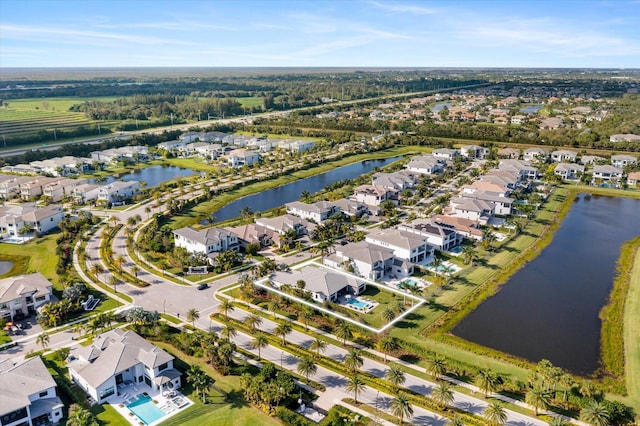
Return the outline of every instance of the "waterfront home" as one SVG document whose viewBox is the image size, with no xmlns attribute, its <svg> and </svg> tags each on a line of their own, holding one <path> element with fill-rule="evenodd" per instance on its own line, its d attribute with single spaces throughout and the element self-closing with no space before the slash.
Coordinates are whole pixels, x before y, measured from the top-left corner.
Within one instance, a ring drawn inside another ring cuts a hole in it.
<svg viewBox="0 0 640 426">
<path fill-rule="evenodd" d="M 398 258 L 415 264 L 426 263 L 433 256 L 434 248 L 426 242 L 428 238 L 398 229 L 385 229 L 370 234 L 365 237 L 365 242 L 393 250 L 394 256 Z"/>
<path fill-rule="evenodd" d="M 399 203 L 398 198 L 398 191 L 394 189 L 390 189 L 371 185 L 362 185 L 354 188 L 354 197 L 356 201 L 372 206 L 379 206 L 386 201 L 391 201 L 396 207 Z"/>
<path fill-rule="evenodd" d="M 460 196 L 460 197 L 465 198 L 479 200 L 486 202 L 491 206 L 492 215 L 504 215 L 502 216 L 510 215 L 514 200 L 499 193 L 477 189 L 472 187 L 466 186 Z"/>
<path fill-rule="evenodd" d="M 64 404 L 56 392 L 56 383 L 39 355 L 19 361 L 8 359 L 0 362 L 0 424 L 4 426 L 24 426 L 57 424 L 62 420 Z"/>
<path fill-rule="evenodd" d="M 342 198 L 332 202 L 335 207 L 339 209 L 341 213 L 345 214 L 347 216 L 354 217 L 358 218 L 365 214 L 378 214 L 380 210 L 374 206 L 370 206 L 358 201 L 351 199 L 346 198 Z"/>
<path fill-rule="evenodd" d="M 36 273 L 13 276 L 6 278 L 0 280 L 0 317 L 8 321 L 12 321 L 24 318 L 36 313 L 36 309 L 41 306 L 50 302 L 52 295 L 52 285 L 40 272 Z"/>
<path fill-rule="evenodd" d="M 88 170 L 92 159 L 69 156 L 65 156 L 30 162 L 30 166 L 37 170 L 40 174 L 46 174 L 54 176 L 67 176 L 71 174 L 79 174 Z"/>
<path fill-rule="evenodd" d="M 71 195 L 75 204 L 84 204 L 98 199 L 100 189 L 102 185 L 83 183 L 71 189 Z"/>
<path fill-rule="evenodd" d="M 188 143 L 182 140 L 171 140 L 173 141 L 168 141 L 159 143 L 157 144 L 157 148 L 171 152 L 174 152 L 179 150 L 179 149 L 184 147 L 184 146 Z"/>
<path fill-rule="evenodd" d="M 624 154 L 622 155 L 612 155 L 611 158 L 611 165 L 615 167 L 623 169 L 625 167 L 629 165 L 635 164 L 637 162 L 637 158 L 633 156 Z"/>
<path fill-rule="evenodd" d="M 295 201 L 290 203 L 286 203 L 285 205 L 287 213 L 298 216 L 302 218 L 314 221 L 316 223 L 320 223 L 341 212 L 340 209 L 334 203 L 326 201 L 319 201 L 311 204 Z"/>
<path fill-rule="evenodd" d="M 72 381 L 98 403 L 103 403 L 110 397 L 117 394 L 119 385 L 124 385 L 129 383 L 146 385 L 149 389 L 154 391 L 175 390 L 181 388 L 181 373 L 174 368 L 174 357 L 165 351 L 155 346 L 134 332 L 117 328 L 96 336 L 90 346 L 77 346 L 72 349 L 69 359 L 68 368 Z"/>
<path fill-rule="evenodd" d="M 140 183 L 137 181 L 117 181 L 99 188 L 97 201 L 110 205 L 114 203 L 120 203 L 131 198 L 136 194 L 140 192 Z"/>
<path fill-rule="evenodd" d="M 0 199 L 10 199 L 20 194 L 20 185 L 23 183 L 29 182 L 33 180 L 33 177 L 23 176 L 17 176 L 0 174 Z"/>
<path fill-rule="evenodd" d="M 584 173 L 585 167 L 584 165 L 569 163 L 558 163 L 554 169 L 554 174 L 565 180 L 574 180 Z"/>
<path fill-rule="evenodd" d="M 434 174 L 442 172 L 446 168 L 446 164 L 444 160 L 435 157 L 430 155 L 425 155 L 421 156 L 416 156 L 412 158 L 406 166 L 407 170 L 414 173 L 423 174 Z"/>
<path fill-rule="evenodd" d="M 331 271 L 327 269 L 310 266 L 305 266 L 299 270 L 288 272 L 276 272 L 268 277 L 275 287 L 280 288 L 283 284 L 295 288 L 300 280 L 305 282 L 304 290 L 310 292 L 313 300 L 320 302 L 328 301 L 337 302 L 340 296 L 347 295 L 351 295 L 356 296 L 366 290 L 366 282 L 347 275 Z"/>
<path fill-rule="evenodd" d="M 343 246 L 336 246 L 336 252 L 325 257 L 322 262 L 326 265 L 338 269 L 345 270 L 359 276 L 374 280 L 379 280 L 389 277 L 405 277 L 411 275 L 414 270 L 413 265 L 405 260 L 396 258 L 393 249 L 379 246 L 363 241 L 355 243 L 350 243 Z"/>
<path fill-rule="evenodd" d="M 48 232 L 58 226 L 59 222 L 64 219 L 64 213 L 62 205 L 52 204 L 40 208 L 34 203 L 24 203 L 22 204 L 0 206 L 0 236 L 4 238 L 9 238 L 21 236 L 24 230 L 41 234 Z"/>
<path fill-rule="evenodd" d="M 632 186 L 640 184 L 640 172 L 632 172 L 628 174 L 627 179 L 627 183 Z"/>
<path fill-rule="evenodd" d="M 287 214 L 271 218 L 256 218 L 255 223 L 267 229 L 272 230 L 281 235 L 283 235 L 289 231 L 294 230 L 297 236 L 305 235 L 314 230 L 315 229 L 315 225 L 307 220 L 291 214 Z"/>
<path fill-rule="evenodd" d="M 190 227 L 186 227 L 173 231 L 174 239 L 176 247 L 182 247 L 190 253 L 207 255 L 214 253 L 230 250 L 239 251 L 239 244 L 237 235 L 223 228 L 213 227 L 198 231 Z"/>
<path fill-rule="evenodd" d="M 465 238 L 480 241 L 483 239 L 483 233 L 478 222 L 469 219 L 458 217 L 442 215 L 436 215 L 430 218 L 435 222 L 442 224 L 451 226 L 455 229 L 457 233 L 461 235 Z"/>
<path fill-rule="evenodd" d="M 120 161 L 129 160 L 137 162 L 142 161 L 147 161 L 149 157 L 148 147 L 144 146 L 123 146 L 123 147 L 104 150 L 102 151 L 95 151 L 91 153 L 91 159 L 98 162 L 114 164 Z"/>
<path fill-rule="evenodd" d="M 611 165 L 595 165 L 593 169 L 592 183 L 597 184 L 598 180 L 600 180 L 604 183 L 618 183 L 623 176 L 623 171 L 621 168 L 615 167 Z"/>
<path fill-rule="evenodd" d="M 551 153 L 551 158 L 552 162 L 575 162 L 577 158 L 577 152 L 569 150 L 556 150 Z"/>
<path fill-rule="evenodd" d="M 460 152 L 458 150 L 447 148 L 442 148 L 438 149 L 435 149 L 432 153 L 433 157 L 438 158 L 436 159 L 441 159 L 453 161 L 454 159 L 455 158 L 460 156 Z"/>
<path fill-rule="evenodd" d="M 539 172 L 537 168 L 532 166 L 529 162 L 525 160 L 511 159 L 504 159 L 499 162 L 498 170 L 503 171 L 517 172 L 523 179 L 537 179 L 539 175 Z"/>
<path fill-rule="evenodd" d="M 439 250 L 443 250 L 448 251 L 456 247 L 461 243 L 463 239 L 462 235 L 458 234 L 454 226 L 430 219 L 418 219 L 408 223 L 399 225 L 398 229 L 425 237 L 428 244 Z"/>
<path fill-rule="evenodd" d="M 389 173 L 379 172 L 374 174 L 372 178 L 372 185 L 379 187 L 401 191 L 414 188 L 418 180 L 416 175 L 407 171 L 402 170 L 397 172 Z"/>
<path fill-rule="evenodd" d="M 25 201 L 36 198 L 42 195 L 44 191 L 44 186 L 63 180 L 65 178 L 59 177 L 37 177 L 25 182 L 20 184 L 20 197 Z"/>
<path fill-rule="evenodd" d="M 526 161 L 535 161 L 546 162 L 549 156 L 549 150 L 539 147 L 532 147 L 525 150 L 522 158 Z"/>
<path fill-rule="evenodd" d="M 226 160 L 229 167 L 233 168 L 237 168 L 242 167 L 246 165 L 251 165 L 260 161 L 260 155 L 256 152 L 243 149 L 237 149 L 230 152 L 224 156 Z"/>
<path fill-rule="evenodd" d="M 463 157 L 471 159 L 484 159 L 491 152 L 487 148 L 476 145 L 467 145 L 460 148 L 460 152 Z"/>
<path fill-rule="evenodd" d="M 54 202 L 58 202 L 67 197 L 72 197 L 73 189 L 78 186 L 86 183 L 86 179 L 71 179 L 67 178 L 62 180 L 47 184 L 43 188 L 43 196 L 47 198 L 50 201 Z"/>
</svg>

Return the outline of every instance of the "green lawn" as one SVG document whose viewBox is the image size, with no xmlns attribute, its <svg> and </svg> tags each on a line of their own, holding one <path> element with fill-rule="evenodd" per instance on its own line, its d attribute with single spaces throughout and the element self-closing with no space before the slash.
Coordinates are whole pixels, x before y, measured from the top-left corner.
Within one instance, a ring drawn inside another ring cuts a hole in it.
<svg viewBox="0 0 640 426">
<path fill-rule="evenodd" d="M 235 99 L 244 107 L 263 107 L 264 103 L 264 98 L 262 97 L 240 97 Z"/>
<path fill-rule="evenodd" d="M 13 109 L 29 110 L 64 111 L 68 111 L 71 106 L 87 101 L 94 100 L 102 102 L 111 102 L 117 100 L 119 97 L 57 97 L 53 98 L 26 98 L 5 100 L 5 102 L 9 104 L 9 107 L 0 109 L 0 118 L 2 115 L 2 111 L 10 111 Z"/>
<path fill-rule="evenodd" d="M 625 376 L 627 389 L 630 401 L 632 403 L 636 413 L 640 413 L 640 249 L 636 254 L 631 280 L 631 282 L 625 305 L 624 327 L 625 357 Z"/>
<path fill-rule="evenodd" d="M 57 232 L 36 238 L 24 244 L 20 245 L 16 244 L 0 243 L 0 260 L 14 260 L 11 258 L 17 256 L 29 259 L 28 262 L 24 262 L 22 269 L 11 274 L 22 274 L 39 272 L 52 282 L 55 289 L 62 290 L 59 285 L 56 267 L 58 259 L 55 254 L 56 250 L 56 240 L 60 233 Z"/>
</svg>

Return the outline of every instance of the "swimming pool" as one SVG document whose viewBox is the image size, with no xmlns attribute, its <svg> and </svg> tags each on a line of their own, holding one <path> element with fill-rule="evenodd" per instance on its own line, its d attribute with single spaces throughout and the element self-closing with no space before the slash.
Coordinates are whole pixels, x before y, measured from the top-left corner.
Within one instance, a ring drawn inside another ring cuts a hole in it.
<svg viewBox="0 0 640 426">
<path fill-rule="evenodd" d="M 132 412 L 139 418 L 141 419 L 144 424 L 148 425 L 155 422 L 160 419 L 166 415 L 163 411 L 154 404 L 150 396 L 139 395 L 136 400 L 127 405 L 127 408 Z"/>
<path fill-rule="evenodd" d="M 418 283 L 412 279 L 406 279 L 402 281 L 402 287 L 400 288 L 414 287 L 418 286 Z"/>
<path fill-rule="evenodd" d="M 368 306 L 368 304 L 357 299 L 351 298 L 352 299 L 348 299 L 346 303 L 349 305 L 351 305 L 360 309 L 366 309 Z"/>
</svg>

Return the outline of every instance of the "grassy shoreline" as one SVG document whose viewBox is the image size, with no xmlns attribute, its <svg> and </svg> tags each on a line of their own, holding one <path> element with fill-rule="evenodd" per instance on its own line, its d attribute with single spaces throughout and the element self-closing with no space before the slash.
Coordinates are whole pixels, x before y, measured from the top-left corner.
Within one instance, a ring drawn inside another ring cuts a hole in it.
<svg viewBox="0 0 640 426">
<path fill-rule="evenodd" d="M 630 284 L 627 295 L 624 310 L 624 323 L 623 328 L 624 342 L 625 368 L 624 372 L 629 399 L 638 416 L 640 416 L 640 247 L 636 247 L 635 258 L 630 278 Z"/>
</svg>

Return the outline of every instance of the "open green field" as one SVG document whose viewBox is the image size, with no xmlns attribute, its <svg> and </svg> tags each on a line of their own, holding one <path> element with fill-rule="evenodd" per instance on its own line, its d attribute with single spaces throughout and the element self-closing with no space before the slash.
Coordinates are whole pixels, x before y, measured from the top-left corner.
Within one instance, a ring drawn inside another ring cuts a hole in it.
<svg viewBox="0 0 640 426">
<path fill-rule="evenodd" d="M 58 259 L 55 254 L 56 250 L 56 240 L 59 234 L 55 233 L 33 239 L 25 244 L 20 245 L 16 244 L 0 243 L 0 260 L 4 260 L 13 261 L 17 258 L 24 258 L 29 260 L 21 259 L 21 267 L 11 271 L 12 275 L 40 272 L 53 283 L 54 288 L 61 290 L 56 271 L 56 267 Z"/>
<path fill-rule="evenodd" d="M 235 99 L 244 107 L 262 107 L 264 102 L 264 98 L 260 97 L 240 97 Z"/>
<path fill-rule="evenodd" d="M 630 286 L 625 305 L 624 328 L 625 366 L 625 377 L 629 400 L 630 400 L 636 413 L 640 413 L 640 249 L 636 254 L 631 280 Z"/>
</svg>

